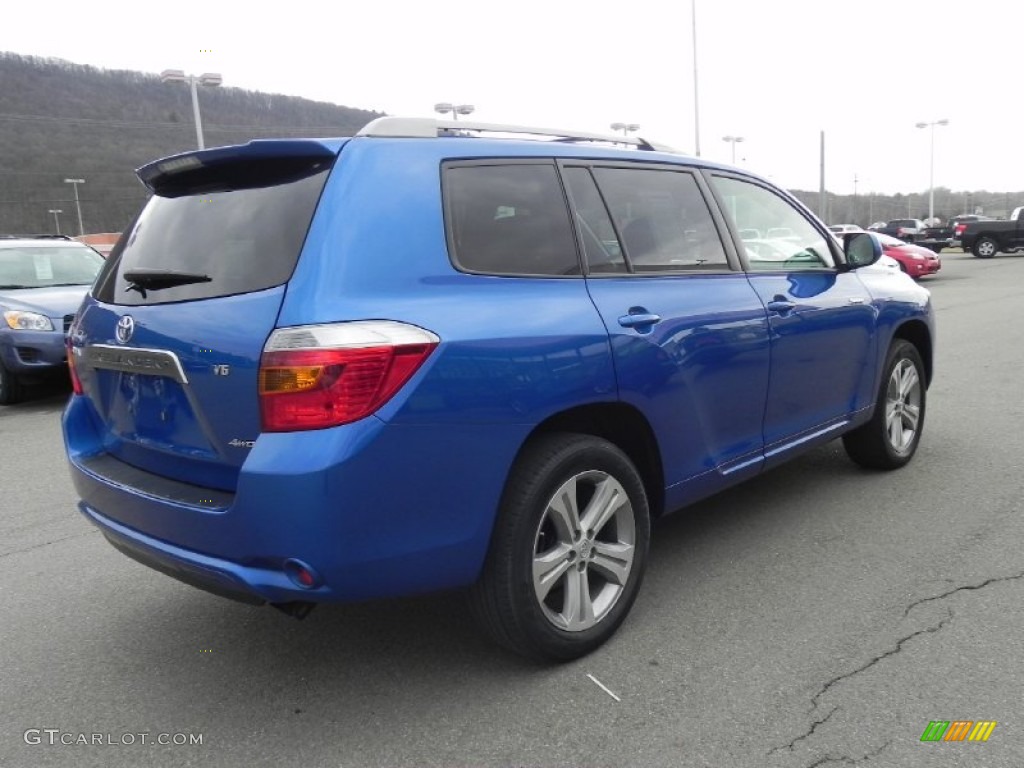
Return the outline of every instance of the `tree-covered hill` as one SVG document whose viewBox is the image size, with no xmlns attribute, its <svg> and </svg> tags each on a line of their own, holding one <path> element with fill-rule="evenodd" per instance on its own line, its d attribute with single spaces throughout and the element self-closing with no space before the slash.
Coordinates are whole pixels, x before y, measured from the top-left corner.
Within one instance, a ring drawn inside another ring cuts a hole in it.
<svg viewBox="0 0 1024 768">
<path fill-rule="evenodd" d="M 126 226 L 147 196 L 132 170 L 155 158 L 196 148 L 190 89 L 184 84 L 163 84 L 156 74 L 104 70 L 62 61 L 0 52 L 0 233 L 53 232 L 55 224 L 51 209 L 58 209 L 62 233 L 78 234 L 73 188 L 63 180 L 70 177 L 86 180 L 79 188 L 85 232 L 118 231 Z M 290 97 L 223 87 L 199 89 L 204 136 L 207 146 L 243 143 L 255 138 L 350 135 L 381 113 Z"/>
</svg>

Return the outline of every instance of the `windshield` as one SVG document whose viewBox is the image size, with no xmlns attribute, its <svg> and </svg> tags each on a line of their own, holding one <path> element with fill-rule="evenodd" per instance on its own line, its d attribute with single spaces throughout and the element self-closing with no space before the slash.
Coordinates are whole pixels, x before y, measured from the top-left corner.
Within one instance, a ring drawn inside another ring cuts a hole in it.
<svg viewBox="0 0 1024 768">
<path fill-rule="evenodd" d="M 62 285 L 91 285 L 104 262 L 99 254 L 86 247 L 62 246 L 14 246 L 0 248 L 0 288 L 36 288 Z"/>
</svg>

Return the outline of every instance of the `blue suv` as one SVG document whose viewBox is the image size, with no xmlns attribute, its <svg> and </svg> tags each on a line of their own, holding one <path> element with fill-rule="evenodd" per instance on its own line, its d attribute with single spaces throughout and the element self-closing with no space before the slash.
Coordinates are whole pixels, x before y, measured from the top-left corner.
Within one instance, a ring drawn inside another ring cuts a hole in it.
<svg viewBox="0 0 1024 768">
<path fill-rule="evenodd" d="M 213 593 L 303 616 L 317 603 L 387 597 L 465 586 L 483 627 L 501 644 L 534 658 L 569 660 L 595 649 L 621 625 L 637 594 L 646 567 L 651 521 L 838 437 L 860 465 L 892 470 L 910 461 L 920 440 L 933 361 L 933 318 L 929 293 L 904 276 L 873 265 L 881 254 L 871 236 L 852 234 L 839 241 L 793 197 L 750 173 L 671 153 L 640 139 L 422 119 L 380 118 L 349 139 L 268 140 L 183 154 L 151 163 L 137 173 L 153 195 L 123 236 L 84 302 L 68 335 L 74 392 L 64 415 L 65 440 L 81 510 L 123 554 Z"/>
</svg>

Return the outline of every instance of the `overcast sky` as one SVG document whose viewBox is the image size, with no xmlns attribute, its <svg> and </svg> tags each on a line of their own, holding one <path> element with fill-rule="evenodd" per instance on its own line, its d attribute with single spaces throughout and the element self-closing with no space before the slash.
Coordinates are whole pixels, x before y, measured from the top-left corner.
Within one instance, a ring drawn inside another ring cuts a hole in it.
<svg viewBox="0 0 1024 768">
<path fill-rule="evenodd" d="M 640 135 L 693 154 L 695 145 L 691 0 L 606 2 L 591 0 L 441 1 L 240 3 L 215 0 L 156 3 L 50 0 L 45 3 L 7 2 L 0 27 L 0 51 L 62 58 L 79 64 L 156 73 L 166 68 L 221 72 L 225 85 L 298 96 L 397 115 L 428 116 L 438 100 L 474 104 L 478 120 L 605 131 L 614 120 L 641 124 Z M 956 190 L 1024 191 L 1024 156 L 1020 142 L 1021 80 L 1024 64 L 1024 6 L 1011 0 L 859 0 L 850 3 L 831 0 L 693 0 L 696 5 L 701 155 L 728 163 L 732 152 L 723 135 L 740 135 L 736 161 L 790 188 L 818 189 L 819 131 L 826 132 L 826 175 L 828 190 L 843 194 L 871 192 L 922 192 L 929 186 L 929 129 L 915 129 L 915 123 L 949 119 L 949 126 L 935 128 L 935 184 Z M 52 104 L 52 115 L 63 115 L 61 104 Z"/>
</svg>

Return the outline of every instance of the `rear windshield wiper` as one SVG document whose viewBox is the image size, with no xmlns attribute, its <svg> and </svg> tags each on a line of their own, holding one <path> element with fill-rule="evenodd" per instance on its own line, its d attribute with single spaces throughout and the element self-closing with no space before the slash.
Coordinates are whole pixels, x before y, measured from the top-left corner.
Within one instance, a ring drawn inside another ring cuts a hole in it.
<svg viewBox="0 0 1024 768">
<path fill-rule="evenodd" d="M 0 286 L 0 290 L 9 289 L 22 289 L 30 287 L 28 286 L 16 284 L 5 284 Z"/>
<path fill-rule="evenodd" d="M 137 290 L 145 299 L 147 290 L 158 290 L 196 283 L 211 282 L 213 278 L 204 274 L 167 270 L 145 269 L 137 269 L 124 272 L 122 276 L 129 284 L 128 290 Z"/>
</svg>

